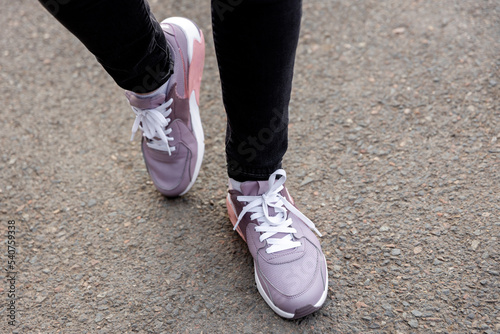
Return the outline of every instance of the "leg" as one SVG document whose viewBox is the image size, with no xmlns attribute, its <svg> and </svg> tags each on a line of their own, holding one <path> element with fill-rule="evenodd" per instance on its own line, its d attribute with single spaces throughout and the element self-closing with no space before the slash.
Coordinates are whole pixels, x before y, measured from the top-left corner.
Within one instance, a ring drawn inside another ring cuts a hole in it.
<svg viewBox="0 0 500 334">
<path fill-rule="evenodd" d="M 314 224 L 296 208 L 285 186 L 286 172 L 280 168 L 282 158 L 287 148 L 288 105 L 290 97 L 295 54 L 299 33 L 301 14 L 301 0 L 212 0 L 213 32 L 222 85 L 223 98 L 228 118 L 226 145 L 229 179 L 229 192 L 227 199 L 228 214 L 234 228 L 247 243 L 254 260 L 255 279 L 259 292 L 270 307 L 279 315 L 286 318 L 299 318 L 318 310 L 326 300 L 328 284 L 326 260 L 321 250 L 321 246 L 313 231 L 320 235 Z"/>
<path fill-rule="evenodd" d="M 151 92 L 166 82 L 172 73 L 172 62 L 164 34 L 159 24 L 151 13 L 147 2 L 140 0 L 39 0 L 46 9 L 82 42 L 97 59 L 120 87 L 139 93 Z"/>
<path fill-rule="evenodd" d="M 301 0 L 212 0 L 212 16 L 214 40 L 222 85 L 223 99 L 228 118 L 226 144 L 227 163 L 229 176 L 239 181 L 252 180 L 266 180 L 273 172 L 281 167 L 282 158 L 287 148 L 288 107 L 291 90 L 295 55 L 299 34 L 301 15 Z"/>
</svg>

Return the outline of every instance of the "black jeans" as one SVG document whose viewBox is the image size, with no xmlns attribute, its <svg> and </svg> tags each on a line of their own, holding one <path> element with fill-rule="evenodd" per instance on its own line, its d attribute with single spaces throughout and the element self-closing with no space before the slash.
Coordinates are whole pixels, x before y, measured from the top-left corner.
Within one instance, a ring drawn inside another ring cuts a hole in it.
<svg viewBox="0 0 500 334">
<path fill-rule="evenodd" d="M 212 12 L 213 34 L 222 87 L 223 100 L 227 115 L 226 155 L 229 176 L 239 181 L 267 179 L 270 174 L 280 167 L 287 148 L 288 124 L 288 106 L 291 92 L 295 55 L 300 27 L 302 0 L 211 0 Z M 140 93 L 151 91 L 165 83 L 172 73 L 173 68 L 165 38 L 159 24 L 152 14 L 146 1 L 142 0 L 40 0 L 43 6 L 84 44 L 120 87 Z"/>
</svg>

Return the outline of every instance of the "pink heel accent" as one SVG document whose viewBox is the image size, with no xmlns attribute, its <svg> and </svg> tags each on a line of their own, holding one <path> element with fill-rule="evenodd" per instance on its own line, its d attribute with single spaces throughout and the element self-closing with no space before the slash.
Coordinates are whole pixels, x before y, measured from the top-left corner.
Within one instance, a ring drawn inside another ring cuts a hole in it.
<svg viewBox="0 0 500 334">
<path fill-rule="evenodd" d="M 231 222 L 233 226 L 235 225 L 238 219 L 235 214 L 232 206 L 229 200 L 229 194 L 226 198 L 226 203 L 229 217 Z M 238 227 L 235 229 L 245 242 L 246 242 L 246 240 L 238 225 Z"/>
<path fill-rule="evenodd" d="M 193 58 L 190 65 L 189 70 L 189 76 L 188 83 L 189 81 L 188 97 L 194 89 L 195 95 L 198 106 L 199 105 L 201 81 L 203 72 L 205 56 L 205 42 L 204 37 L 202 32 L 200 31 L 201 38 L 201 42 L 194 40 L 193 45 Z"/>
</svg>

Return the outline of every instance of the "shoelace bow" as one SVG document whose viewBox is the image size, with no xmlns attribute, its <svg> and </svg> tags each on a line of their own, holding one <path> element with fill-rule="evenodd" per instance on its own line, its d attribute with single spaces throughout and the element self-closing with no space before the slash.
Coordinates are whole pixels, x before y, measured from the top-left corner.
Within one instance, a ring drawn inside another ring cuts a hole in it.
<svg viewBox="0 0 500 334">
<path fill-rule="evenodd" d="M 301 241 L 293 241 L 293 233 L 297 233 L 296 229 L 290 226 L 293 222 L 291 218 L 288 218 L 287 209 L 295 215 L 320 236 L 322 236 L 320 232 L 316 229 L 315 224 L 303 214 L 284 197 L 279 192 L 284 188 L 283 185 L 286 179 L 286 171 L 279 169 L 269 177 L 269 187 L 268 191 L 261 195 L 253 196 L 238 196 L 237 200 L 241 202 L 247 202 L 239 216 L 237 222 L 234 227 L 235 230 L 244 216 L 247 212 L 253 213 L 249 218 L 257 221 L 261 224 L 254 229 L 261 234 L 259 239 L 262 243 L 265 239 L 270 246 L 265 250 L 269 254 L 301 246 Z M 283 238 L 271 238 L 277 233 L 287 233 Z M 274 209 L 275 215 L 270 217 L 269 213 L 269 207 Z M 275 178 L 279 175 L 281 176 L 279 179 Z"/>
<path fill-rule="evenodd" d="M 170 107 L 174 101 L 171 99 L 157 107 L 152 109 L 142 109 L 132 106 L 132 109 L 136 115 L 136 117 L 132 129 L 132 134 L 131 139 L 132 141 L 138 129 L 143 130 L 143 135 L 151 141 L 147 143 L 148 146 L 157 150 L 166 151 L 171 155 L 175 148 L 169 145 L 169 141 L 174 141 L 173 137 L 166 136 L 171 133 L 173 129 L 166 129 L 171 120 L 168 117 L 172 111 Z"/>
</svg>

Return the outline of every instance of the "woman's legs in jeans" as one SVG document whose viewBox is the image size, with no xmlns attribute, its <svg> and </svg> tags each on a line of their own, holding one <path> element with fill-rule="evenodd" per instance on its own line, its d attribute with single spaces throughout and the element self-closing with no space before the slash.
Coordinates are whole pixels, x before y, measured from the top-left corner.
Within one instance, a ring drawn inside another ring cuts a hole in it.
<svg viewBox="0 0 500 334">
<path fill-rule="evenodd" d="M 212 0 L 212 15 L 214 39 L 222 86 L 223 98 L 228 118 L 226 142 L 226 150 L 229 176 L 239 181 L 254 180 L 267 180 L 270 174 L 281 167 L 282 158 L 287 148 L 288 111 L 292 82 L 294 62 L 300 27 L 302 0 Z"/>
<path fill-rule="evenodd" d="M 229 176 L 239 181 L 262 179 L 266 180 L 280 165 L 287 147 L 288 105 L 290 97 L 296 48 L 299 34 L 301 14 L 301 0 L 212 0 L 212 14 L 214 38 L 222 86 L 223 98 L 228 118 L 226 148 Z M 120 87 L 139 93 L 151 92 L 167 81 L 172 72 L 169 52 L 161 27 L 152 15 L 146 2 L 142 0 L 39 0 L 43 5 L 95 55 L 98 60 Z"/>
<path fill-rule="evenodd" d="M 151 13 L 147 2 L 140 0 L 39 0 L 42 5 L 86 46 L 121 88 L 139 93 L 145 93 L 153 91 L 167 81 L 172 72 L 172 65 L 164 34 L 158 22 Z"/>
</svg>

